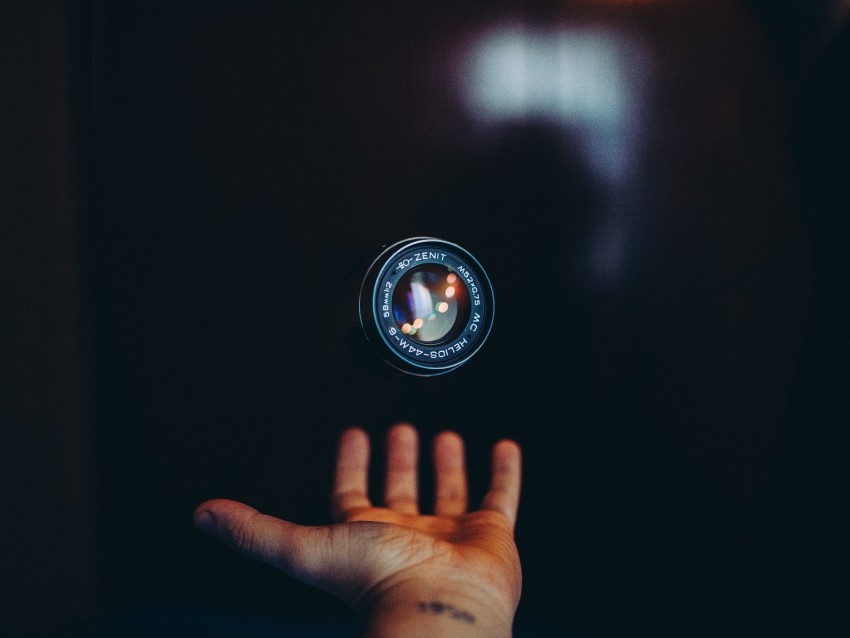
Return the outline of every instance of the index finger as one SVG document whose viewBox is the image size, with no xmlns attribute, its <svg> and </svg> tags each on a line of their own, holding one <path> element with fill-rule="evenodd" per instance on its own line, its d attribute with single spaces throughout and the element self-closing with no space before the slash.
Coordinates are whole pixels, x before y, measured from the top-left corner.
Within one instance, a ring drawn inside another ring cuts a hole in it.
<svg viewBox="0 0 850 638">
<path fill-rule="evenodd" d="M 345 520 L 348 515 L 355 510 L 371 507 L 368 494 L 369 439 L 367 435 L 361 428 L 348 428 L 340 437 L 335 469 L 334 483 L 332 495 L 332 509 L 334 519 L 338 521 Z"/>
<path fill-rule="evenodd" d="M 514 441 L 505 439 L 499 442 L 494 446 L 492 456 L 492 472 L 490 488 L 482 503 L 482 509 L 493 510 L 501 513 L 508 519 L 511 529 L 515 526 L 519 502 L 521 478 L 521 451 L 519 445 Z"/>
</svg>

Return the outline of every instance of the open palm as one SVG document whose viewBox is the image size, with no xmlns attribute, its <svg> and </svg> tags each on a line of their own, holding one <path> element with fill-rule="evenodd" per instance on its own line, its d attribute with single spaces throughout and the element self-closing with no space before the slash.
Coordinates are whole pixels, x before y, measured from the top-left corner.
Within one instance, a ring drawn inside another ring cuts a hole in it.
<svg viewBox="0 0 850 638">
<path fill-rule="evenodd" d="M 513 615 L 522 589 L 519 559 L 513 537 L 520 490 L 520 450 L 513 441 L 499 441 L 493 449 L 491 485 L 480 510 L 468 513 L 468 492 L 462 439 L 456 433 L 444 432 L 435 438 L 433 448 L 436 479 L 436 496 L 433 516 L 420 514 L 418 503 L 418 438 L 415 428 L 399 423 L 387 435 L 387 474 L 384 489 L 385 507 L 374 507 L 368 497 L 369 440 L 365 432 L 355 427 L 345 431 L 340 438 L 331 507 L 337 524 L 313 527 L 301 526 L 262 514 L 245 504 L 226 500 L 210 500 L 197 507 L 194 520 L 200 529 L 217 537 L 247 555 L 277 567 L 296 578 L 337 595 L 355 609 L 364 610 L 394 590 L 446 583 L 463 587 L 469 594 Z"/>
</svg>

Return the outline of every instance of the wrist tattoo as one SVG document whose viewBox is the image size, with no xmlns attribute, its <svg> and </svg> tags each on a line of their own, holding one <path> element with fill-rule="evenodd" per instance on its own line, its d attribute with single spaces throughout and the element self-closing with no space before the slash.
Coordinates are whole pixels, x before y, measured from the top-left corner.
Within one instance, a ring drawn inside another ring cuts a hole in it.
<svg viewBox="0 0 850 638">
<path fill-rule="evenodd" d="M 431 602 L 419 602 L 417 606 L 420 612 L 437 615 L 447 615 L 453 619 L 468 623 L 469 624 L 474 624 L 476 619 L 474 615 L 466 611 L 457 608 L 450 604 L 438 601 Z"/>
</svg>

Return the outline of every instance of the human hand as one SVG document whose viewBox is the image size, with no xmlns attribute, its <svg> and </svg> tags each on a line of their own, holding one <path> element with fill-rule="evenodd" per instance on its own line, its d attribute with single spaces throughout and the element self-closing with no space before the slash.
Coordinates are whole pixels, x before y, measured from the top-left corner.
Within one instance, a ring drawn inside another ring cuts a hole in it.
<svg viewBox="0 0 850 638">
<path fill-rule="evenodd" d="M 197 527 L 251 557 L 274 566 L 301 581 L 331 592 L 366 617 L 366 635 L 378 637 L 402 630 L 406 636 L 509 636 L 521 589 L 521 567 L 513 535 L 519 499 L 521 462 L 518 444 L 504 439 L 493 447 L 491 485 L 479 510 L 467 512 L 468 492 L 462 438 L 450 431 L 436 436 L 433 446 L 436 480 L 434 515 L 424 515 L 419 512 L 417 483 L 418 435 L 413 427 L 399 423 L 387 434 L 387 472 L 384 490 L 385 507 L 374 507 L 368 498 L 367 479 L 370 450 L 368 435 L 357 427 L 346 430 L 340 437 L 332 498 L 334 525 L 310 527 L 297 525 L 261 513 L 245 504 L 227 500 L 208 500 L 197 507 L 193 516 Z"/>
</svg>

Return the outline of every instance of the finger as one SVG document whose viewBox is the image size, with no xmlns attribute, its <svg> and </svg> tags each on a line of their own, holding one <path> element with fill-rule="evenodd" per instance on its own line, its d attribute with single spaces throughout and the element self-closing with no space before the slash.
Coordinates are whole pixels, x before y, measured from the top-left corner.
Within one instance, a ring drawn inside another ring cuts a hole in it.
<svg viewBox="0 0 850 638">
<path fill-rule="evenodd" d="M 417 469 L 418 465 L 418 436 L 416 430 L 408 424 L 399 424 L 390 429 L 387 436 L 387 462 L 386 481 L 384 491 L 384 497 L 387 507 L 398 512 L 414 514 L 418 513 Z"/>
<path fill-rule="evenodd" d="M 521 478 L 521 452 L 518 444 L 510 440 L 502 440 L 494 446 L 492 457 L 492 474 L 490 488 L 483 501 L 482 508 L 501 512 L 508 520 L 512 529 L 515 524 L 518 510 Z"/>
<path fill-rule="evenodd" d="M 341 436 L 339 440 L 332 497 L 332 513 L 335 520 L 339 521 L 344 520 L 355 510 L 371 507 L 368 494 L 369 439 L 366 433 L 358 428 L 348 428 Z"/>
<path fill-rule="evenodd" d="M 247 556 L 278 568 L 301 581 L 326 588 L 329 587 L 327 569 L 332 553 L 330 527 L 307 527 L 294 524 L 263 514 L 243 503 L 221 499 L 203 502 L 193 513 L 193 522 L 198 529 L 218 539 Z"/>
<path fill-rule="evenodd" d="M 435 514 L 443 516 L 457 516 L 466 512 L 468 504 L 468 488 L 464 457 L 464 444 L 462 438 L 454 432 L 443 432 L 434 439 L 433 453 L 436 477 Z"/>
</svg>

